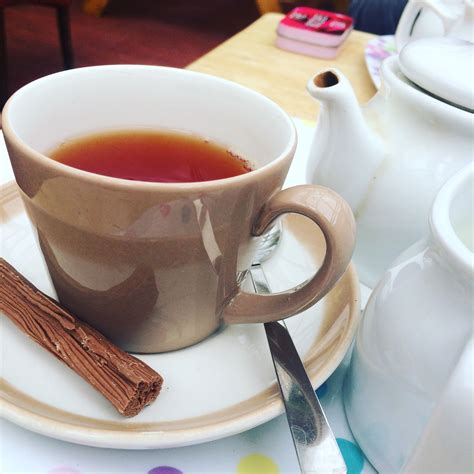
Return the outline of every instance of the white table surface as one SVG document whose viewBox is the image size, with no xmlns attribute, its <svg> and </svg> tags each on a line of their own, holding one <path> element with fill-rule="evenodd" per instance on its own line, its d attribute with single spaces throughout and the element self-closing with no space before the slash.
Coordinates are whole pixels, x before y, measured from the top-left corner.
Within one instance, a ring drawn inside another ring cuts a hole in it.
<svg viewBox="0 0 474 474">
<path fill-rule="evenodd" d="M 198 445 L 173 449 L 140 451 L 91 448 L 60 441 L 27 431 L 5 420 L 0 419 L 0 473 L 83 474 L 101 473 L 154 474 L 209 474 L 213 473 L 260 474 L 290 474 L 299 472 L 297 461 L 285 416 L 282 415 L 271 421 L 241 434 L 216 441 Z M 347 464 L 349 474 L 370 473 L 375 472 L 352 437 L 344 412 L 342 400 L 342 385 L 351 354 L 347 354 L 344 360 L 331 377 L 319 388 L 317 392 Z M 299 137 L 298 154 L 306 153 L 311 142 L 313 126 L 295 118 Z M 0 185 L 12 180 L 13 176 L 2 136 L 0 139 Z M 365 288 L 361 288 L 362 306 L 366 302 L 370 292 Z"/>
</svg>

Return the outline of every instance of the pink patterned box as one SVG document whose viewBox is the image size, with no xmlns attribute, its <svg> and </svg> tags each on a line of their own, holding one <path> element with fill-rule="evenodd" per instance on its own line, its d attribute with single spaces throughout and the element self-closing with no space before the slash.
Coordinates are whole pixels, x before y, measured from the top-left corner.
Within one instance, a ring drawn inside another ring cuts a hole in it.
<svg viewBox="0 0 474 474">
<path fill-rule="evenodd" d="M 351 17 L 345 15 L 307 7 L 297 7 L 289 12 L 280 22 L 277 28 L 277 36 L 276 45 L 281 48 L 295 52 L 328 59 L 337 56 L 341 46 L 348 36 L 353 28 L 353 21 Z"/>
</svg>

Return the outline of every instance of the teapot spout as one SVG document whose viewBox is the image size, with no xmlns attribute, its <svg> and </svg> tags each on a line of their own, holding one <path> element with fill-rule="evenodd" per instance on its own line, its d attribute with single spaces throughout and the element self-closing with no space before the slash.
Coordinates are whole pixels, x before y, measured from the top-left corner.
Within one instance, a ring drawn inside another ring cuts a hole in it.
<svg viewBox="0 0 474 474">
<path fill-rule="evenodd" d="M 307 166 L 307 182 L 314 183 L 330 187 L 342 195 L 350 205 L 355 214 L 370 190 L 371 184 L 376 171 L 383 161 L 384 155 L 382 142 L 372 129 L 367 125 L 352 88 L 349 82 L 339 70 L 330 68 L 319 73 L 308 81 L 307 88 L 309 93 L 321 104 L 319 118 L 314 135 Z"/>
</svg>

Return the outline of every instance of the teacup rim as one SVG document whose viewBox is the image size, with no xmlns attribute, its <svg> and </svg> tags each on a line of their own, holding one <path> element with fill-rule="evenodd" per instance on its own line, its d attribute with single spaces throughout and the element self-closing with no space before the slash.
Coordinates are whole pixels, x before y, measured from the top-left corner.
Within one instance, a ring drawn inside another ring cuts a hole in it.
<svg viewBox="0 0 474 474">
<path fill-rule="evenodd" d="M 18 149 L 36 162 L 62 174 L 66 173 L 70 176 L 81 181 L 93 182 L 106 188 L 133 189 L 140 191 L 153 191 L 168 192 L 191 191 L 196 190 L 200 191 L 211 190 L 224 186 L 240 185 L 253 181 L 273 168 L 279 165 L 295 153 L 297 144 L 297 137 L 296 126 L 287 112 L 278 104 L 261 93 L 236 82 L 206 73 L 173 67 L 154 65 L 132 64 L 112 64 L 106 65 L 89 66 L 60 71 L 37 79 L 23 86 L 10 96 L 2 111 L 2 130 L 8 146 L 8 141 L 13 142 Z M 154 69 L 172 71 L 198 77 L 205 77 L 218 83 L 224 83 L 262 100 L 281 115 L 288 126 L 290 133 L 288 143 L 278 156 L 268 163 L 245 174 L 209 181 L 187 182 L 182 183 L 178 182 L 167 183 L 132 180 L 102 175 L 78 169 L 54 160 L 25 143 L 14 130 L 9 117 L 10 110 L 17 98 L 27 90 L 60 75 L 65 76 L 79 73 L 88 70 L 114 70 L 118 68 L 123 70 L 140 69 L 147 70 Z"/>
</svg>

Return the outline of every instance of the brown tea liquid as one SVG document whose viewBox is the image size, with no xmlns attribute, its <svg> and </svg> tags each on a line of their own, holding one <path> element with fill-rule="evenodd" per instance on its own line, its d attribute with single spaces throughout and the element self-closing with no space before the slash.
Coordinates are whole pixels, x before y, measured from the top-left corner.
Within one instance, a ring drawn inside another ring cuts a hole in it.
<svg viewBox="0 0 474 474">
<path fill-rule="evenodd" d="M 232 153 L 221 146 L 194 135 L 177 132 L 146 130 L 124 130 L 90 135 L 65 142 L 48 154 L 52 159 L 81 170 L 107 176 L 132 180 L 155 182 L 195 182 L 215 180 L 240 175 L 251 171 L 248 162 Z"/>
</svg>

